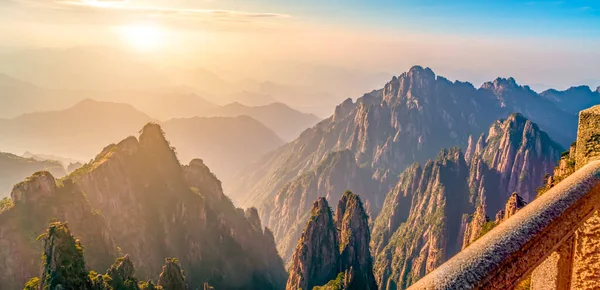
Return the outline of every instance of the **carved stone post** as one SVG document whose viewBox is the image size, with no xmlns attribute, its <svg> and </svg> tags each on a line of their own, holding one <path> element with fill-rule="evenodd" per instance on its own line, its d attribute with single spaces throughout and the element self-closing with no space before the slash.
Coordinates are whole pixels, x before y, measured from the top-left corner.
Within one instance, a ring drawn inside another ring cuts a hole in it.
<svg viewBox="0 0 600 290">
<path fill-rule="evenodd" d="M 576 156 L 576 170 L 582 167 L 591 161 L 594 160 L 600 159 L 600 105 L 598 105 L 585 110 L 584 110 L 579 113 L 579 122 L 575 154 Z"/>
</svg>

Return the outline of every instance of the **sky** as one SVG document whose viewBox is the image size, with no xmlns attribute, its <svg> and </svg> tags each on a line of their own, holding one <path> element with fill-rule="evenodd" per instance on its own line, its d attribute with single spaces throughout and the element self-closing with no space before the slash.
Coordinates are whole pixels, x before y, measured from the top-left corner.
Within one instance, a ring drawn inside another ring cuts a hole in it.
<svg viewBox="0 0 600 290">
<path fill-rule="evenodd" d="M 267 78 L 298 64 L 333 67 L 371 73 L 399 74 L 416 64 L 430 67 L 437 73 L 449 78 L 471 81 L 476 85 L 499 76 L 513 76 L 523 83 L 538 87 L 564 88 L 576 84 L 600 85 L 600 1 L 580 0 L 571 1 L 461 0 L 454 1 L 442 0 L 305 0 L 301 1 L 273 0 L 0 0 L 0 42 L 3 50 L 27 47 L 64 47 L 94 45 L 114 46 L 172 64 L 198 66 L 245 75 L 258 75 Z"/>
</svg>

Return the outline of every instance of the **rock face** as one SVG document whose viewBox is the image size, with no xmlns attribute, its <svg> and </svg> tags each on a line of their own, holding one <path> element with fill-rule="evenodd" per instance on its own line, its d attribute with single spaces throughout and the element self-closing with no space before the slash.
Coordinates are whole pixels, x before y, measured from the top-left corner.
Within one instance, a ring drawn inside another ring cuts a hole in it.
<svg viewBox="0 0 600 290">
<path fill-rule="evenodd" d="M 498 181 L 499 189 L 504 195 L 499 204 L 503 204 L 512 192 L 518 192 L 526 202 L 532 201 L 544 175 L 553 171 L 554 166 L 560 157 L 560 153 L 565 149 L 555 142 L 535 124 L 519 114 L 511 114 L 507 120 L 500 120 L 493 123 L 485 140 L 484 148 L 480 155 L 489 169 L 498 173 Z M 499 209 L 493 207 L 494 213 Z"/>
<path fill-rule="evenodd" d="M 119 258 L 116 261 L 107 271 L 106 274 L 111 277 L 109 284 L 115 290 L 119 289 L 128 290 L 139 290 L 138 282 L 135 271 L 135 268 L 128 254 L 125 257 Z"/>
<path fill-rule="evenodd" d="M 290 290 L 307 289 L 312 289 L 317 286 L 325 286 L 320 289 L 336 289 L 331 285 L 343 283 L 344 287 L 339 289 L 378 289 L 375 280 L 372 269 L 372 259 L 369 252 L 370 237 L 367 214 L 359 197 L 350 192 L 346 192 L 342 197 L 338 205 L 335 216 L 333 216 L 325 198 L 320 198 L 314 203 L 311 217 L 299 241 L 294 254 L 286 289 Z"/>
<path fill-rule="evenodd" d="M 502 220 L 504 221 L 514 215 L 518 211 L 527 205 L 527 204 L 516 192 L 511 195 L 511 196 L 507 202 L 505 208 L 504 212 L 503 210 L 504 215 Z"/>
<path fill-rule="evenodd" d="M 388 195 L 381 212 L 374 224 L 372 250 L 376 257 L 375 274 L 382 289 L 404 289 L 451 257 L 493 227 L 496 222 L 489 220 L 500 211 L 505 211 L 498 218 L 503 219 L 505 215 L 510 216 L 530 198 L 535 197 L 536 189 L 542 185 L 543 176 L 552 171 L 562 149 L 534 124 L 519 114 L 513 114 L 508 119 L 494 122 L 487 135 L 482 135 L 476 143 L 472 137 L 465 157 L 459 149 L 442 150 L 436 159 L 421 167 L 417 164 L 410 167 L 401 175 L 398 183 Z M 524 197 L 509 194 L 516 190 L 522 190 Z M 509 206 L 503 206 L 509 199 Z"/>
<path fill-rule="evenodd" d="M 166 290 L 186 290 L 188 289 L 183 271 L 178 264 L 177 260 L 171 259 L 166 259 L 165 264 L 161 273 L 158 281 L 158 285 L 162 287 Z"/>
<path fill-rule="evenodd" d="M 70 180 L 58 181 L 48 172 L 39 172 L 28 178 L 23 182 L 16 185 L 13 191 L 14 206 L 0 213 L 0 278 L 0 284 L 9 289 L 19 289 L 31 278 L 39 275 L 39 270 L 41 266 L 39 256 L 45 250 L 36 238 L 48 228 L 48 222 L 55 218 L 69 222 L 69 234 L 72 230 L 86 245 L 86 252 L 89 256 L 86 264 L 95 268 L 106 269 L 117 256 L 116 246 L 110 232 L 107 222 L 102 215 L 93 210 L 80 188 Z M 51 232 L 63 233 L 68 230 L 66 226 L 56 224 Z"/>
<path fill-rule="evenodd" d="M 471 218 L 463 218 L 463 222 L 465 223 L 465 228 L 462 249 L 464 249 L 498 225 L 515 214 L 521 209 L 525 207 L 527 204 L 515 191 L 511 196 L 506 203 L 504 210 L 500 210 L 496 215 L 494 220 L 492 220 L 485 214 L 486 210 L 485 198 L 480 202 Z"/>
<path fill-rule="evenodd" d="M 272 233 L 267 229 L 263 229 L 257 215 L 246 216 L 243 211 L 237 209 L 223 193 L 220 182 L 200 160 L 195 160 L 186 166 L 181 166 L 160 127 L 154 123 L 143 127 L 139 138 L 130 137 L 117 144 L 108 146 L 93 160 L 58 183 L 54 193 L 46 175 L 34 176 L 15 188 L 15 206 L 0 213 L 0 228 L 2 249 L 0 253 L 0 284 L 5 285 L 21 285 L 37 273 L 39 248 L 34 239 L 52 217 L 69 222 L 72 232 L 86 244 L 86 258 L 93 269 L 107 269 L 115 259 L 118 246 L 121 251 L 128 254 L 141 279 L 158 277 L 165 257 L 178 257 L 187 275 L 187 281 L 193 290 L 207 282 L 219 289 L 281 289 L 285 283 L 286 275 L 283 264 L 276 251 Z M 21 219 L 25 219 L 32 228 L 24 228 Z"/>
<path fill-rule="evenodd" d="M 319 164 L 317 168 L 306 173 L 296 178 L 284 186 L 270 202 L 263 204 L 258 210 L 264 214 L 262 219 L 266 221 L 268 226 L 272 228 L 278 245 L 279 252 L 285 261 L 290 261 L 297 241 L 300 237 L 306 221 L 311 216 L 311 201 L 323 196 L 333 202 L 340 200 L 343 192 L 349 189 L 362 193 L 372 198 L 366 200 L 367 209 L 371 203 L 377 204 L 384 199 L 384 191 L 379 189 L 380 184 L 372 179 L 372 172 L 367 168 L 363 168 L 358 165 L 353 154 L 348 150 L 328 154 Z"/>
<path fill-rule="evenodd" d="M 374 238 L 374 244 L 379 246 L 381 250 L 375 248 L 373 252 L 377 254 L 374 271 L 381 289 L 404 289 L 445 261 L 460 250 L 460 232 L 463 213 L 472 212 L 472 206 L 469 202 L 469 191 L 468 182 L 469 169 L 460 150 L 455 149 L 441 151 L 435 161 L 429 161 L 424 167 L 411 171 L 420 175 L 405 179 L 416 181 L 417 187 L 409 183 L 408 188 L 415 188 L 409 194 L 410 211 L 405 221 L 390 221 L 389 217 L 396 211 L 395 207 L 399 207 L 403 205 L 392 203 L 402 191 L 392 192 L 386 201 L 386 205 L 389 209 L 385 208 L 376 220 L 373 234 Z M 398 224 L 398 228 L 387 228 L 389 223 Z"/>
<path fill-rule="evenodd" d="M 339 233 L 340 264 L 341 268 L 344 272 L 346 280 L 346 287 L 349 289 L 369 289 L 374 290 L 378 289 L 373 272 L 373 265 L 372 258 L 369 252 L 370 241 L 369 218 L 364 209 L 359 196 L 347 191 L 339 201 L 335 216 L 335 223 Z"/>
<path fill-rule="evenodd" d="M 331 117 L 322 121 L 312 128 L 305 131 L 295 140 L 272 152 L 244 170 L 235 181 L 229 191 L 238 205 L 258 208 L 261 217 L 274 231 L 279 249 L 286 260 L 291 256 L 291 249 L 301 229 L 289 222 L 307 215 L 310 205 L 307 201 L 315 199 L 303 193 L 319 191 L 320 196 L 334 197 L 330 202 L 335 203 L 339 197 L 323 186 L 317 187 L 317 180 L 326 179 L 318 169 L 332 152 L 348 152 L 363 171 L 372 173 L 370 179 L 378 183 L 377 189 L 366 192 L 351 187 L 345 188 L 360 192 L 372 216 L 377 216 L 382 208 L 385 194 L 397 183 L 399 175 L 414 162 L 423 164 L 438 153 L 441 149 L 456 146 L 467 147 L 469 136 L 480 136 L 493 121 L 507 117 L 514 112 L 521 112 L 562 143 L 567 144 L 574 138 L 577 119 L 576 115 L 559 109 L 553 102 L 541 97 L 528 87 L 518 85 L 514 79 L 497 79 L 477 89 L 470 83 L 450 81 L 440 76 L 436 76 L 431 69 L 415 66 L 407 72 L 395 77 L 381 89 L 366 94 L 354 102 L 350 98 L 338 106 Z M 516 160 L 498 159 L 505 163 L 496 163 L 489 166 L 502 169 L 504 175 L 527 171 L 528 164 L 523 168 L 511 167 L 532 156 L 515 155 Z M 534 190 L 519 182 L 519 175 L 515 174 L 515 180 L 505 182 L 510 192 L 518 191 L 528 200 L 527 192 Z M 490 140 L 471 138 L 471 149 L 465 154 L 467 159 L 471 160 L 477 149 L 482 150 Z M 362 186 L 355 184 L 348 184 L 346 179 L 340 178 L 338 184 L 332 183 L 329 187 Z M 507 147 L 507 155 L 518 151 L 520 147 Z M 502 205 L 505 199 L 498 203 L 490 200 L 489 204 Z M 308 182 L 306 175 L 313 175 L 312 182 Z M 525 135 L 530 140 L 538 137 Z M 527 146 L 536 146 L 527 142 Z M 507 137 L 514 137 L 510 132 Z M 530 131 L 538 130 L 532 127 Z"/>
<path fill-rule="evenodd" d="M 339 250 L 338 237 L 331 211 L 325 198 L 321 198 L 314 203 L 311 216 L 299 241 L 292 261 L 292 265 L 289 271 L 290 275 L 287 282 L 286 289 L 288 290 L 311 289 L 315 286 L 323 285 L 336 276 L 339 271 L 340 265 L 340 255 Z"/>
<path fill-rule="evenodd" d="M 83 289 L 81 290 L 90 289 L 91 286 L 88 279 L 85 262 L 83 255 L 83 248 L 80 242 L 73 237 L 67 225 L 57 222 L 50 225 L 49 229 L 42 237 L 44 246 L 43 265 L 42 275 L 40 281 L 40 289 L 63 289 L 68 290 Z"/>
</svg>

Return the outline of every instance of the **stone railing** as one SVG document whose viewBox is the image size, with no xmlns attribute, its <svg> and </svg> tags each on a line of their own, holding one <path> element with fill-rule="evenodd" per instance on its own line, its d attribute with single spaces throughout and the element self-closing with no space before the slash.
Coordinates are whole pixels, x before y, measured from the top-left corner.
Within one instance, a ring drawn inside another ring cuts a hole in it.
<svg viewBox="0 0 600 290">
<path fill-rule="evenodd" d="M 531 277 L 530 289 L 600 289 L 600 218 L 597 213 L 600 206 L 600 161 L 592 161 L 577 171 L 498 226 L 412 286 L 408 289 L 513 289 L 521 280 Z"/>
</svg>

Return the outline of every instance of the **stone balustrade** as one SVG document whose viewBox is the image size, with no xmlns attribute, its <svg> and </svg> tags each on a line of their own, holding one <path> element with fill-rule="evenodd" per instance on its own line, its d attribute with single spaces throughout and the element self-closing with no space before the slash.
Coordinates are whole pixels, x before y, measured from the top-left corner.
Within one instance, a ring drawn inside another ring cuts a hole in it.
<svg viewBox="0 0 600 290">
<path fill-rule="evenodd" d="M 532 285 L 543 283 L 542 289 L 568 289 L 574 284 L 582 285 L 578 279 L 586 280 L 592 275 L 600 273 L 584 273 L 576 274 L 572 269 L 578 262 L 573 252 L 577 246 L 576 232 L 588 218 L 592 216 L 600 205 L 600 161 L 593 161 L 576 172 L 471 245 L 409 288 L 410 289 L 512 289 L 522 280 L 533 273 Z M 595 288 L 576 288 L 579 289 L 600 289 L 600 280 L 596 280 Z M 544 281 L 536 281 L 536 276 Z"/>
<path fill-rule="evenodd" d="M 570 289 L 585 290 L 600 289 L 600 105 L 580 112 L 578 134 L 576 145 L 571 145 L 569 157 L 575 156 L 575 172 L 554 187 L 432 272 L 413 285 L 408 289 L 514 289 L 522 280 L 531 278 L 529 286 L 531 290 Z"/>
</svg>

